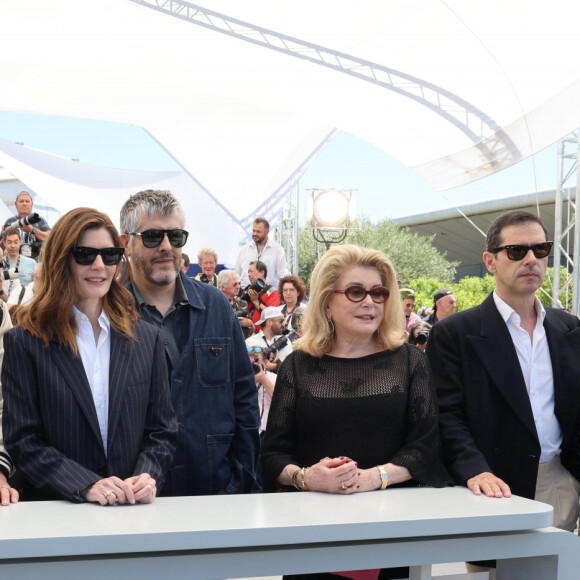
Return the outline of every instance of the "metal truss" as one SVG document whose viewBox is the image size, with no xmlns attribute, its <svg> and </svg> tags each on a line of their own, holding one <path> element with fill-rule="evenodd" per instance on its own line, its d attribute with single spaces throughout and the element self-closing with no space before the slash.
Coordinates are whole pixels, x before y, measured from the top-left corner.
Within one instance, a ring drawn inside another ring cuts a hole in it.
<svg viewBox="0 0 580 580">
<path fill-rule="evenodd" d="M 297 182 L 291 193 L 287 196 L 287 200 L 281 213 L 276 230 L 276 239 L 281 244 L 284 249 L 289 269 L 292 274 L 298 275 L 298 263 L 299 259 L 298 248 L 299 222 L 299 187 Z"/>
<path fill-rule="evenodd" d="M 552 282 L 552 305 L 559 308 L 568 307 L 577 317 L 580 313 L 580 304 L 578 298 L 580 287 L 580 270 L 574 267 L 574 259 L 580 255 L 580 213 L 576 211 L 576 202 L 579 184 L 578 179 L 578 164 L 580 141 L 580 129 L 560 140 L 558 147 L 558 178 L 555 201 L 554 256 L 553 262 L 554 270 L 554 276 Z M 562 266 L 563 275 L 558 276 Z M 572 298 L 570 307 L 570 293 Z"/>
<path fill-rule="evenodd" d="M 182 0 L 129 0 L 203 27 L 344 73 L 372 83 L 409 98 L 427 107 L 461 130 L 475 145 L 489 162 L 495 165 L 499 156 L 509 159 L 513 157 L 514 146 L 510 139 L 501 132 L 498 124 L 477 107 L 456 95 L 434 84 L 388 67 L 328 48 L 245 22 Z"/>
<path fill-rule="evenodd" d="M 298 187 L 299 181 L 311 163 L 334 137 L 338 131 L 333 128 L 319 144 L 294 171 L 275 191 L 250 214 L 241 220 L 241 225 L 248 240 L 251 236 L 251 226 L 255 217 L 259 216 L 264 217 L 273 223 L 277 223 L 287 199 L 294 189 Z"/>
</svg>

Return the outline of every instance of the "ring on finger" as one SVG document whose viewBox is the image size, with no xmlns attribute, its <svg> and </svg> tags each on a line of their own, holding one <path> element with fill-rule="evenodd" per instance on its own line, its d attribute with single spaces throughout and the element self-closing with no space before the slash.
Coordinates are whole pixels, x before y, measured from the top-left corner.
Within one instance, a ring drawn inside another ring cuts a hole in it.
<svg viewBox="0 0 580 580">
<path fill-rule="evenodd" d="M 4 488 L 5 489 L 11 489 L 11 486 L 9 485 L 2 484 L 4 485 L 0 485 L 0 489 Z"/>
<path fill-rule="evenodd" d="M 151 481 L 147 482 L 147 485 L 150 485 L 152 489 L 153 490 L 154 490 L 156 485 L 154 481 L 153 480 L 149 480 Z"/>
<path fill-rule="evenodd" d="M 103 494 L 105 498 L 109 498 L 107 497 L 112 494 L 114 495 L 114 492 L 110 491 L 112 490 L 107 489 L 105 493 Z"/>
<path fill-rule="evenodd" d="M 344 482 L 343 480 L 341 483 L 340 489 L 342 490 L 347 489 L 347 487 Z"/>
</svg>

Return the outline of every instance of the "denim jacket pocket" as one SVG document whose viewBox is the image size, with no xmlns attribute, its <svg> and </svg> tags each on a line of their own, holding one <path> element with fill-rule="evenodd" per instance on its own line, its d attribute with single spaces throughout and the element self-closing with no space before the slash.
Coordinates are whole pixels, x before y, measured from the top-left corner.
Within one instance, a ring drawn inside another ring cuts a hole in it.
<svg viewBox="0 0 580 580">
<path fill-rule="evenodd" d="M 209 470 L 211 494 L 226 490 L 226 488 L 230 482 L 232 472 L 229 460 L 229 453 L 234 435 L 233 434 L 211 434 L 207 435 L 207 439 Z"/>
<path fill-rule="evenodd" d="M 196 363 L 199 382 L 203 387 L 222 387 L 227 386 L 230 382 L 231 340 L 227 337 L 210 338 L 198 338 L 194 340 Z"/>
</svg>

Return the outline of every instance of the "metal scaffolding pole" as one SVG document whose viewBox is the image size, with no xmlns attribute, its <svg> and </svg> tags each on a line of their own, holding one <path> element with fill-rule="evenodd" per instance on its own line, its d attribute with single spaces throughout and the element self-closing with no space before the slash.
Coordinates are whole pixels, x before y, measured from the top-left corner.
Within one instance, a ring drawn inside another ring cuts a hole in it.
<svg viewBox="0 0 580 580">
<path fill-rule="evenodd" d="M 285 251 L 288 267 L 292 274 L 298 275 L 298 224 L 299 218 L 298 214 L 299 208 L 298 202 L 299 198 L 299 188 L 297 183 L 287 199 L 285 204 L 280 213 L 280 218 L 276 232 L 276 239 L 281 244 Z"/>
<path fill-rule="evenodd" d="M 580 231 L 580 216 L 576 210 L 575 202 L 578 192 L 578 162 L 580 142 L 578 130 L 560 141 L 558 145 L 558 174 L 555 203 L 554 246 L 554 256 L 553 260 L 554 272 L 552 283 L 552 306 L 560 308 L 570 308 L 573 314 L 579 316 L 580 306 L 578 298 L 580 269 L 574 267 L 574 258 L 580 255 L 580 236 L 575 234 Z M 563 268 L 563 281 L 561 281 L 560 269 Z"/>
</svg>

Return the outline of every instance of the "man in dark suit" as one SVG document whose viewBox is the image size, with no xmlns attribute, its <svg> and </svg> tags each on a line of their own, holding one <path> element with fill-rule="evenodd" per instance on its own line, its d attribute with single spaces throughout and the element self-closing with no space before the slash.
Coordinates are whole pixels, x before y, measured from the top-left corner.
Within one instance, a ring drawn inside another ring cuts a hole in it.
<svg viewBox="0 0 580 580">
<path fill-rule="evenodd" d="M 474 494 L 500 498 L 514 494 L 550 503 L 555 509 L 555 526 L 573 531 L 579 514 L 578 503 L 580 468 L 578 435 L 580 424 L 580 385 L 577 361 L 580 354 L 580 323 L 577 317 L 553 308 L 544 308 L 535 295 L 544 280 L 551 243 L 546 241 L 546 231 L 539 218 L 526 212 L 514 211 L 500 216 L 489 228 L 483 259 L 489 272 L 496 277 L 496 289 L 481 305 L 453 315 L 432 328 L 427 350 L 432 367 L 439 400 L 443 456 L 457 483 L 470 487 Z"/>
</svg>

